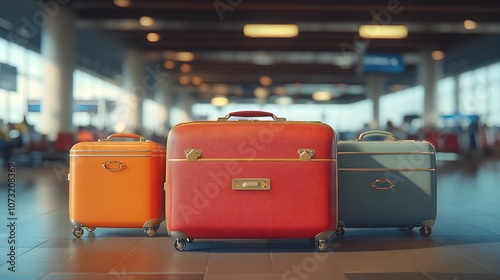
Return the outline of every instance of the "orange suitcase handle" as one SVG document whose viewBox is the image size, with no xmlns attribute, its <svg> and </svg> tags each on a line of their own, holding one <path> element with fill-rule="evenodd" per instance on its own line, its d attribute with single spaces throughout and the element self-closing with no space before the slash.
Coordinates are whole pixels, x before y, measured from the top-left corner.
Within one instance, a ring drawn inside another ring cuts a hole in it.
<svg viewBox="0 0 500 280">
<path fill-rule="evenodd" d="M 231 117 L 270 117 L 274 119 L 276 121 L 284 121 L 285 119 L 286 118 L 281 118 L 275 117 L 277 116 L 272 113 L 263 111 L 236 111 L 228 114 L 224 117 L 223 118 L 219 118 L 219 120 L 226 120 L 230 118 Z"/>
<path fill-rule="evenodd" d="M 140 135 L 136 134 L 128 133 L 120 133 L 116 134 L 112 134 L 110 135 L 105 139 L 99 139 L 99 141 L 109 141 L 113 138 L 128 138 L 139 139 L 139 141 L 146 141 L 145 138 Z"/>
</svg>

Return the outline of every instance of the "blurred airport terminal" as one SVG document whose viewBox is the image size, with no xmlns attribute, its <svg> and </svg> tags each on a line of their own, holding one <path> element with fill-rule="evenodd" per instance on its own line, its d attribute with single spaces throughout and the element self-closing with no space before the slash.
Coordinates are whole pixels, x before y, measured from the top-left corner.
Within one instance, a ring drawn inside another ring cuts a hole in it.
<svg viewBox="0 0 500 280">
<path fill-rule="evenodd" d="M 392 1 L 377 4 L 366 1 L 360 3 L 319 1 L 309 4 L 298 1 L 270 4 L 264 2 L 212 1 L 167 2 L 163 1 L 20 0 L 3 2 L 0 12 L 0 145 L 4 162 L 11 160 L 34 162 L 61 156 L 76 142 L 94 140 L 116 132 L 136 132 L 150 139 L 164 143 L 170 128 L 178 123 L 193 120 L 211 120 L 237 110 L 265 110 L 290 120 L 322 121 L 332 126 L 342 139 L 354 139 L 360 131 L 373 129 L 392 130 L 398 139 L 428 140 L 441 152 L 478 156 L 495 152 L 500 145 L 500 69 L 498 4 L 485 1 L 471 9 L 466 4 Z M 252 23 L 266 23 L 266 35 L 251 34 Z M 386 36 L 383 27 L 403 30 L 389 30 Z"/>
</svg>

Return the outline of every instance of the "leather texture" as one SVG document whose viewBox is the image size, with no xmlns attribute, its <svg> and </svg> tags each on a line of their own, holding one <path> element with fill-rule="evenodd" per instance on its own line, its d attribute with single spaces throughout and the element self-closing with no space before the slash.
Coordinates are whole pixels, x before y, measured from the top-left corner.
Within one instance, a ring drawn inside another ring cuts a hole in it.
<svg viewBox="0 0 500 280">
<path fill-rule="evenodd" d="M 334 130 L 322 123 L 277 121 L 233 121 L 215 122 L 208 121 L 181 124 L 171 130 L 167 147 L 167 185 L 166 202 L 167 230 L 183 232 L 191 238 L 313 238 L 321 232 L 333 231 L 337 228 L 336 165 L 336 139 Z M 270 190 L 232 190 L 232 180 L 236 178 L 270 178 Z M 297 149 L 313 149 L 315 153 L 310 161 L 301 161 Z M 185 154 L 186 149 L 201 149 L 201 156 L 195 161 L 187 160 Z"/>
<path fill-rule="evenodd" d="M 435 221 L 437 213 L 437 196 L 435 151 L 433 146 L 429 143 L 424 141 L 338 141 L 338 190 L 339 200 L 338 209 L 339 221 L 347 227 L 356 228 L 401 227 L 419 227 L 423 221 Z"/>
<path fill-rule="evenodd" d="M 160 221 L 164 220 L 164 208 L 165 152 L 164 146 L 153 142 L 139 141 L 104 141 L 100 142 L 82 142 L 73 146 L 70 152 L 69 195 L 69 209 L 70 219 L 81 223 L 87 227 L 120 227 L 141 228 L 148 220 L 153 219 Z"/>
</svg>

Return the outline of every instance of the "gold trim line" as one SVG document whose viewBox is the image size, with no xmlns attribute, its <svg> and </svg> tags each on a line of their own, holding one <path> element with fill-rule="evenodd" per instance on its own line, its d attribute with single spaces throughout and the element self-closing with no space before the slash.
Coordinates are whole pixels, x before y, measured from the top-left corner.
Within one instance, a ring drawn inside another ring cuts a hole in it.
<svg viewBox="0 0 500 280">
<path fill-rule="evenodd" d="M 353 172 L 360 171 L 364 171 L 362 172 L 369 171 L 373 172 L 388 171 L 434 171 L 437 169 L 433 168 L 338 168 L 338 171 L 355 171 Z"/>
</svg>

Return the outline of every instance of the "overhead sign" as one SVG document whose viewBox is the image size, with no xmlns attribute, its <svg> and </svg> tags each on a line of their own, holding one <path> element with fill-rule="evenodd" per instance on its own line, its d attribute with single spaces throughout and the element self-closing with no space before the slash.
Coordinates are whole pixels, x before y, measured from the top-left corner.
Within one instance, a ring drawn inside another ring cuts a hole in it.
<svg viewBox="0 0 500 280">
<path fill-rule="evenodd" d="M 402 55 L 398 54 L 376 54 L 366 54 L 362 59 L 363 73 L 401 73 L 405 71 L 405 67 Z"/>
<path fill-rule="evenodd" d="M 0 63 L 0 89 L 2 89 L 10 91 L 17 91 L 17 68 L 14 66 L 2 63 Z"/>
</svg>

